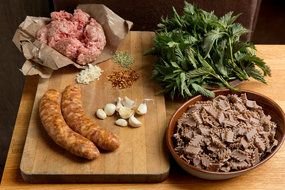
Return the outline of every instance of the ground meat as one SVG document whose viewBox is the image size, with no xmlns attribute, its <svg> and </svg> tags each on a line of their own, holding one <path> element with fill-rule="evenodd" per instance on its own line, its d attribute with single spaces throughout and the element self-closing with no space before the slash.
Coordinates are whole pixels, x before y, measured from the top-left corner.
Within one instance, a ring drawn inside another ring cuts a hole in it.
<svg viewBox="0 0 285 190">
<path fill-rule="evenodd" d="M 176 128 L 173 137 L 174 148 L 180 158 L 184 160 L 189 164 L 196 166 L 196 167 L 212 171 L 227 172 L 245 169 L 254 165 L 261 161 L 277 146 L 278 142 L 275 135 L 276 133 L 277 124 L 271 120 L 270 116 L 265 115 L 261 106 L 257 105 L 256 101 L 248 100 L 246 94 L 241 94 L 240 97 L 234 94 L 226 96 L 218 96 L 211 101 L 201 101 L 192 106 L 178 119 Z"/>
<path fill-rule="evenodd" d="M 52 20 L 62 21 L 66 20 L 70 20 L 72 18 L 72 14 L 69 13 L 64 11 L 59 11 L 57 12 L 52 12 L 50 15 Z"/>
<path fill-rule="evenodd" d="M 77 53 L 78 49 L 82 47 L 82 44 L 78 39 L 74 38 L 63 38 L 63 39 L 56 42 L 54 46 L 54 50 L 55 49 L 62 54 L 73 60 L 77 59 Z"/>
<path fill-rule="evenodd" d="M 79 30 L 83 29 L 85 25 L 86 26 L 88 24 L 90 17 L 90 15 L 84 12 L 79 9 L 76 9 L 75 11 L 74 9 L 74 13 L 72 18 L 71 18 L 73 22 L 77 22 L 78 25 L 77 26 Z"/>
<path fill-rule="evenodd" d="M 62 54 L 66 56 L 79 64 L 84 65 L 93 62 L 100 55 L 106 44 L 106 38 L 102 27 L 96 20 L 92 18 L 86 13 L 79 9 L 75 9 L 73 15 L 64 11 L 54 12 L 51 13 L 51 22 L 38 30 L 37 35 L 37 39 L 42 42 L 47 44 Z"/>
</svg>

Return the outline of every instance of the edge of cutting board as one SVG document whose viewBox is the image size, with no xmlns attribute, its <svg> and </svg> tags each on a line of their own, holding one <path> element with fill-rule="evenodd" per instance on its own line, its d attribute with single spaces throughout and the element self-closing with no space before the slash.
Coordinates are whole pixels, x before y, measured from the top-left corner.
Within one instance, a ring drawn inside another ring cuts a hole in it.
<svg viewBox="0 0 285 190">
<path fill-rule="evenodd" d="M 21 171 L 21 175 L 24 180 L 25 181 L 31 183 L 158 183 L 163 181 L 168 177 L 169 173 L 169 167 L 168 170 L 163 173 L 156 174 L 152 175 L 138 175 L 140 174 L 131 176 L 127 175 L 119 175 L 121 176 L 115 175 L 93 175 L 95 174 L 89 175 L 81 175 L 80 179 L 78 174 L 74 175 L 63 175 L 59 174 L 59 175 L 38 174 L 34 175 L 35 174 L 29 174 L 24 171 L 20 169 Z"/>
</svg>

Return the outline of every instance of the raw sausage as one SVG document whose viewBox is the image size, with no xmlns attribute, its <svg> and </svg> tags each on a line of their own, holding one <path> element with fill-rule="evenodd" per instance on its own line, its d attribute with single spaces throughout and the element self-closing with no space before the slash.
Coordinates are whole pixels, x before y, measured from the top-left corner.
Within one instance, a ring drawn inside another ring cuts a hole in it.
<svg viewBox="0 0 285 190">
<path fill-rule="evenodd" d="M 81 100 L 81 88 L 77 85 L 70 85 L 65 88 L 62 94 L 61 107 L 63 115 L 66 122 L 72 129 L 90 140 L 95 143 L 95 145 L 102 149 L 109 151 L 113 151 L 119 147 L 119 143 L 118 138 L 114 134 L 107 130 L 102 128 L 87 116 L 84 111 Z"/>
<path fill-rule="evenodd" d="M 60 105 L 61 97 L 61 93 L 53 89 L 49 89 L 43 96 L 40 101 L 39 106 L 39 113 L 41 121 L 45 129 L 50 137 L 60 146 L 73 154 L 90 160 L 94 159 L 98 157 L 100 153 L 96 146 L 91 141 L 70 129 L 64 120 L 61 111 Z"/>
<path fill-rule="evenodd" d="M 109 151 L 113 151 L 119 147 L 119 141 L 116 135 L 106 129 L 102 128 L 87 116 L 84 111 L 81 100 L 81 88 L 77 85 L 70 85 L 65 88 L 62 94 L 61 107 L 64 118 L 66 122 L 72 129 L 90 140 L 95 143 L 96 147 Z"/>
</svg>

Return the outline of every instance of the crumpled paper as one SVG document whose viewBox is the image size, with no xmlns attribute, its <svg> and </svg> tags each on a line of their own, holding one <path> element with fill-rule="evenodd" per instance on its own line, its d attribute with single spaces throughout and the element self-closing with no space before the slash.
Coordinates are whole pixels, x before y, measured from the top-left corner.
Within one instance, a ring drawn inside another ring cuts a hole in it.
<svg viewBox="0 0 285 190">
<path fill-rule="evenodd" d="M 21 23 L 16 31 L 12 41 L 13 41 L 16 46 L 23 54 L 26 60 L 21 69 L 22 73 L 25 75 L 38 75 L 43 78 L 49 78 L 53 71 L 71 64 L 78 68 L 82 68 L 84 67 L 76 63 L 58 52 L 44 43 L 41 42 L 36 39 L 36 34 L 39 29 L 43 26 L 50 22 L 50 18 L 41 17 L 37 17 L 27 16 L 25 20 Z M 125 20 L 117 15 L 112 11 L 104 5 L 100 4 L 81 4 L 76 7 L 86 12 L 98 22 L 102 25 L 105 33 L 107 42 L 105 47 L 101 54 L 92 64 L 96 64 L 107 60 L 111 58 L 114 53 L 117 49 L 120 43 L 125 37 L 130 30 L 133 24 L 131 21 Z"/>
</svg>

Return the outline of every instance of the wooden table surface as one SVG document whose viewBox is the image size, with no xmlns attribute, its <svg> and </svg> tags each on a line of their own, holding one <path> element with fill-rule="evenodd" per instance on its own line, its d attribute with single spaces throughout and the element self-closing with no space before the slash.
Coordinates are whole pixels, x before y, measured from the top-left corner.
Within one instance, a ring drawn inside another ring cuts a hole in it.
<svg viewBox="0 0 285 190">
<path fill-rule="evenodd" d="M 2 179 L 0 189 L 48 189 L 123 189 L 201 189 L 205 190 L 212 189 L 230 189 L 234 190 L 241 189 L 253 190 L 262 189 L 284 189 L 285 183 L 285 146 L 283 146 L 275 156 L 262 166 L 247 174 L 233 179 L 221 181 L 210 181 L 199 179 L 190 175 L 185 172 L 172 160 L 170 173 L 168 179 L 161 183 L 143 184 L 29 184 L 24 182 L 21 177 L 19 167 L 28 126 L 32 109 L 38 81 L 38 78 L 34 76 L 25 78 L 26 79 L 21 101 L 14 130 Z M 239 87 L 242 89 L 247 89 L 261 93 L 273 99 L 285 110 L 285 45 L 257 45 L 257 54 L 266 61 L 271 68 L 272 72 L 272 77 L 265 78 L 269 83 L 266 85 L 252 80 L 242 83 Z M 176 109 L 183 102 L 173 102 L 166 99 L 167 117 L 167 122 Z"/>
</svg>

